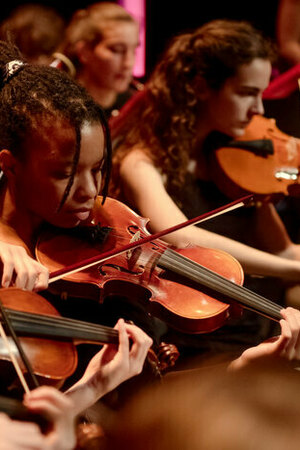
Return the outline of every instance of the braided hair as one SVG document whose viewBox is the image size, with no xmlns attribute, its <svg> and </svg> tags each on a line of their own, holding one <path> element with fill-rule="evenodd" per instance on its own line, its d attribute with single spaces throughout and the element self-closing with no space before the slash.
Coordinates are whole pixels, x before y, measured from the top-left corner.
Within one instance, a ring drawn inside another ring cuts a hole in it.
<svg viewBox="0 0 300 450">
<path fill-rule="evenodd" d="M 17 47 L 9 42 L 0 41 L 0 130 L 0 149 L 9 149 L 14 156 L 20 160 L 24 160 L 27 156 L 25 143 L 30 135 L 40 128 L 41 122 L 48 123 L 59 121 L 74 128 L 76 138 L 72 169 L 60 206 L 66 201 L 73 183 L 80 154 L 81 138 L 81 129 L 84 123 L 101 124 L 105 137 L 106 151 L 105 175 L 102 195 L 104 200 L 107 194 L 111 168 L 111 143 L 109 129 L 105 116 L 100 106 L 96 104 L 84 88 L 80 86 L 65 73 L 57 69 L 47 66 L 27 64 Z"/>
</svg>

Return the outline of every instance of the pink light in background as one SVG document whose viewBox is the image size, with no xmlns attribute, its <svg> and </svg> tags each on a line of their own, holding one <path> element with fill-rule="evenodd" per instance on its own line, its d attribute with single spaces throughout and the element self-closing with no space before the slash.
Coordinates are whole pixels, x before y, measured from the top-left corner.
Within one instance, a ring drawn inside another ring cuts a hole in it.
<svg viewBox="0 0 300 450">
<path fill-rule="evenodd" d="M 139 78 L 145 76 L 145 35 L 146 13 L 145 0 L 118 0 L 117 3 L 124 7 L 127 11 L 133 15 L 135 19 L 139 22 L 140 26 L 140 44 L 136 52 L 136 60 L 134 69 L 133 73 L 135 77 Z"/>
</svg>

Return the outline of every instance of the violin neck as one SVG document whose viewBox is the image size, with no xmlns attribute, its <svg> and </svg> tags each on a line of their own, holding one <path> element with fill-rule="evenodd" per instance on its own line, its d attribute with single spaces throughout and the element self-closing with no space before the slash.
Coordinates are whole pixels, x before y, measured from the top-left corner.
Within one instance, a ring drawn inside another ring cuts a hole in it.
<svg viewBox="0 0 300 450">
<path fill-rule="evenodd" d="M 12 322 L 14 328 L 16 332 L 23 336 L 36 336 L 53 339 L 64 340 L 68 341 L 73 340 L 106 344 L 104 343 L 118 344 L 118 331 L 112 328 L 104 326 L 76 320 L 60 317 L 35 314 L 7 309 L 8 314 Z"/>
<path fill-rule="evenodd" d="M 280 311 L 282 307 L 252 291 L 231 281 L 184 256 L 171 249 L 166 249 L 164 253 L 159 257 L 158 264 L 163 268 L 176 273 L 186 278 L 202 288 L 205 287 L 211 292 L 222 296 L 222 301 L 233 300 L 246 308 L 269 318 L 277 321 L 281 319 Z"/>
</svg>

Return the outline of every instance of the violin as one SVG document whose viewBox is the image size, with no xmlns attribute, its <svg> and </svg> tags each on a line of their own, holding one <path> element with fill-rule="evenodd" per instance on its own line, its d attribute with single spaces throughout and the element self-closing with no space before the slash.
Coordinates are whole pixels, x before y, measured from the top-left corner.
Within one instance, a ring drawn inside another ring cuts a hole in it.
<svg viewBox="0 0 300 450">
<path fill-rule="evenodd" d="M 22 351 L 15 344 L 13 339 L 9 338 L 9 345 L 23 373 L 33 378 L 38 377 L 38 382 L 35 387 L 40 383 L 54 386 L 60 388 L 65 380 L 75 372 L 78 362 L 76 346 L 80 344 L 119 344 L 119 335 L 117 330 L 108 326 L 62 317 L 49 301 L 37 293 L 26 291 L 12 287 L 0 289 L 0 299 L 13 329 L 18 337 Z M 155 376 L 160 377 L 162 373 L 174 365 L 179 355 L 177 348 L 171 344 L 162 343 L 157 350 L 149 349 L 146 360 L 146 365 Z M 8 351 L 4 341 L 0 338 L 0 361 L 7 361 L 11 363 L 11 355 Z M 5 370 L 1 374 L 10 378 L 10 374 Z M 24 357 L 28 360 L 29 367 L 25 364 Z M 3 316 L 0 322 L 3 323 Z"/>
<path fill-rule="evenodd" d="M 29 360 L 34 374 L 43 380 L 44 384 L 62 384 L 64 380 L 73 374 L 77 366 L 78 360 L 76 345 L 83 343 L 106 344 L 104 343 L 118 344 L 118 331 L 109 327 L 61 317 L 54 307 L 46 299 L 35 293 L 11 287 L 0 289 L 0 297 L 2 304 L 19 339 L 23 349 Z M 0 360 L 7 361 L 11 359 L 4 342 L 0 339 Z M 21 368 L 25 372 L 26 368 L 13 341 L 10 338 L 10 345 Z"/>
<path fill-rule="evenodd" d="M 187 333 L 205 333 L 219 329 L 236 310 L 236 303 L 275 320 L 281 319 L 279 306 L 243 287 L 243 271 L 236 259 L 223 251 L 200 247 L 190 247 L 182 249 L 175 249 L 150 234 L 146 227 L 148 220 L 139 216 L 127 206 L 112 198 L 106 198 L 105 203 L 98 197 L 88 226 L 109 230 L 104 241 L 90 243 L 79 234 L 69 233 L 67 229 L 46 231 L 40 236 L 36 249 L 36 256 L 40 263 L 48 267 L 50 273 L 57 272 L 77 261 L 98 258 L 99 262 L 81 271 L 64 276 L 59 282 L 59 290 L 63 289 L 76 296 L 90 296 L 101 303 L 108 295 L 127 295 L 131 301 L 142 302 L 149 313 L 160 318 L 177 330 Z M 111 248 L 115 249 L 117 253 L 124 243 L 135 242 L 136 247 L 101 261 L 101 255 Z M 147 243 L 138 246 L 141 236 L 146 236 Z"/>
<path fill-rule="evenodd" d="M 299 172 L 300 162 L 300 139 L 288 135 L 277 128 L 275 120 L 264 117 L 260 115 L 255 115 L 245 130 L 244 135 L 233 140 L 223 139 L 208 143 L 207 153 L 212 179 L 224 194 L 233 199 L 252 192 L 262 199 L 267 196 L 277 200 L 287 195 L 300 196 Z"/>
</svg>

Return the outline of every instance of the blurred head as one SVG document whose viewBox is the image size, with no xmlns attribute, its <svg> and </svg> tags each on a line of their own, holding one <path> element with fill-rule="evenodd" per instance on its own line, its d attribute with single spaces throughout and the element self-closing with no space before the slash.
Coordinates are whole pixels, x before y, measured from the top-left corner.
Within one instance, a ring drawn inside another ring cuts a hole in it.
<svg viewBox="0 0 300 450">
<path fill-rule="evenodd" d="M 54 8 L 36 3 L 28 3 L 16 7 L 12 12 L 0 25 L 0 39 L 5 40 L 9 36 L 20 50 L 23 55 L 29 62 L 39 64 L 49 64 L 52 59 L 52 54 L 56 49 L 62 40 L 64 34 L 65 22 L 63 18 Z"/>
<path fill-rule="evenodd" d="M 0 122 L 3 132 L 0 137 L 0 163 L 5 176 L 10 194 L 18 208 L 31 215 L 36 222 L 45 221 L 61 226 L 68 227 L 77 225 L 80 221 L 86 219 L 102 186 L 102 173 L 106 173 L 103 184 L 105 193 L 107 189 L 109 166 L 110 156 L 110 143 L 108 129 L 102 110 L 87 93 L 63 72 L 47 66 L 24 64 L 18 49 L 4 42 L 0 42 L 0 66 L 1 80 L 0 103 L 2 111 Z"/>
<path fill-rule="evenodd" d="M 300 409 L 298 398 L 300 387 L 299 373 L 276 366 L 272 367 L 253 367 L 240 372 L 230 373 L 218 366 L 188 374 L 176 374 L 174 378 L 166 379 L 163 384 L 143 391 L 124 407 L 109 427 L 107 449 L 114 450 L 121 448 L 125 450 L 251 450 L 281 450 L 286 449 L 297 450 L 300 441 L 299 418 Z"/>
<path fill-rule="evenodd" d="M 65 39 L 60 51 L 71 60 L 75 67 L 79 76 L 84 72 L 86 79 L 90 79 L 94 83 L 96 82 L 105 89 L 112 90 L 118 93 L 126 91 L 132 79 L 132 73 L 135 61 L 135 53 L 136 49 L 139 44 L 139 29 L 137 21 L 123 8 L 116 4 L 107 2 L 93 4 L 84 9 L 77 11 L 72 18 L 67 28 Z"/>
</svg>

